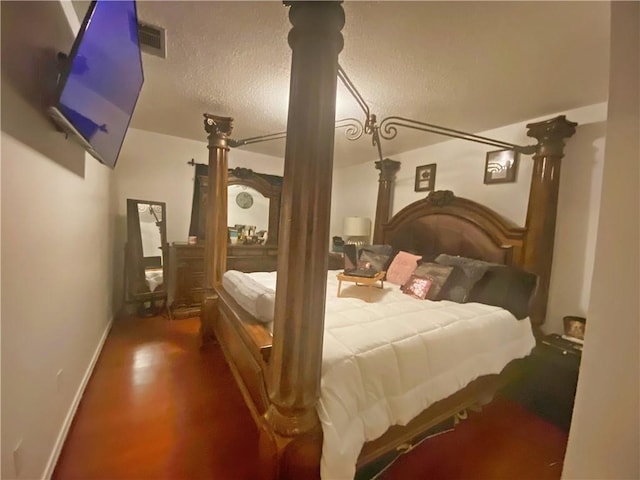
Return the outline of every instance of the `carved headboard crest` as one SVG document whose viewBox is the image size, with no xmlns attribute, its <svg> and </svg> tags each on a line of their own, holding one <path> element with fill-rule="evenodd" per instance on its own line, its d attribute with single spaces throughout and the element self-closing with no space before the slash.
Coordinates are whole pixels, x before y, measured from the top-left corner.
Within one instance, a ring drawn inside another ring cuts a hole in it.
<svg viewBox="0 0 640 480">
<path fill-rule="evenodd" d="M 229 169 L 229 173 L 230 173 L 237 177 L 242 179 L 246 179 L 252 176 L 254 173 L 252 169 L 240 167 L 237 167 L 233 169 Z"/>
<path fill-rule="evenodd" d="M 448 190 L 441 190 L 437 191 L 434 191 L 429 194 L 426 199 L 431 205 L 442 207 L 447 205 L 451 203 L 455 199 L 455 195 L 452 191 Z"/>
</svg>

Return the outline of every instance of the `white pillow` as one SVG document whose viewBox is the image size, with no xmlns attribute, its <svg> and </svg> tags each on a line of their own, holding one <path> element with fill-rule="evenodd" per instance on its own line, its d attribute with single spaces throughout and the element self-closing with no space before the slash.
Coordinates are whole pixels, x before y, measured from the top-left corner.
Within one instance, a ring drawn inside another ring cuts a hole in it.
<svg viewBox="0 0 640 480">
<path fill-rule="evenodd" d="M 245 273 L 233 270 L 229 270 L 223 274 L 222 284 L 225 289 L 241 307 L 262 322 L 267 323 L 273 321 L 275 301 L 275 291 L 269 288 L 264 286 Z"/>
</svg>

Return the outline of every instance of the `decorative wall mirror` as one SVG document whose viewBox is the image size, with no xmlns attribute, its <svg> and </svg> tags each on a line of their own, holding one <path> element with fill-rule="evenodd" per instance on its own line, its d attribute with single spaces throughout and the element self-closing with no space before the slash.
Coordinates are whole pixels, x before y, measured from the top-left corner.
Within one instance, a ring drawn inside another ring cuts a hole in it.
<svg viewBox="0 0 640 480">
<path fill-rule="evenodd" d="M 131 199 L 127 199 L 127 239 L 125 269 L 125 302 L 139 304 L 140 312 L 147 314 L 157 314 L 159 308 L 164 308 L 167 299 L 168 257 L 168 246 L 166 240 L 166 204 L 161 202 Z"/>
<path fill-rule="evenodd" d="M 256 237 L 259 232 L 266 232 L 264 245 L 277 246 L 282 183 L 282 177 L 257 173 L 249 169 L 239 167 L 228 171 L 228 225 L 232 230 L 237 225 L 254 227 Z M 207 209 L 208 175 L 199 175 L 197 181 L 200 194 L 199 209 L 197 217 L 198 230 L 197 235 L 199 240 L 204 240 L 204 228 L 206 224 L 205 214 Z"/>
</svg>

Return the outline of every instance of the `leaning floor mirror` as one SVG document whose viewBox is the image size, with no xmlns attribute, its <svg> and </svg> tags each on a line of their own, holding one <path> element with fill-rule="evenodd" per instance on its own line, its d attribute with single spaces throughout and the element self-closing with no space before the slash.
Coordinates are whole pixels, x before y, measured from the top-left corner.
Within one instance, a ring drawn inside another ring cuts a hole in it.
<svg viewBox="0 0 640 480">
<path fill-rule="evenodd" d="M 168 257 L 168 246 L 166 240 L 166 203 L 143 200 L 127 199 L 127 243 L 125 251 L 125 303 L 138 305 L 138 315 L 149 316 L 156 315 L 166 310 L 168 287 L 167 283 L 168 273 L 167 263 Z"/>
</svg>

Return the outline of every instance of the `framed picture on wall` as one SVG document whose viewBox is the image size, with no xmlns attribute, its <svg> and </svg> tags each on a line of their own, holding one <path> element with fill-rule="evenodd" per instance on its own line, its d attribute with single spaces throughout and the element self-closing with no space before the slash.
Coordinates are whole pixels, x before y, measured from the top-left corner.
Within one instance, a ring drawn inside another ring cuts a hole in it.
<svg viewBox="0 0 640 480">
<path fill-rule="evenodd" d="M 485 184 L 506 183 L 515 182 L 519 157 L 519 154 L 513 150 L 500 150 L 487 152 L 486 159 L 484 181 Z"/>
<path fill-rule="evenodd" d="M 437 164 L 433 163 L 435 164 L 430 164 L 416 167 L 415 182 L 415 191 L 418 192 L 424 192 L 422 191 L 430 192 L 434 190 L 435 186 L 435 182 L 436 170 Z"/>
</svg>

